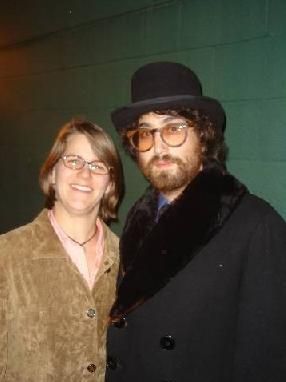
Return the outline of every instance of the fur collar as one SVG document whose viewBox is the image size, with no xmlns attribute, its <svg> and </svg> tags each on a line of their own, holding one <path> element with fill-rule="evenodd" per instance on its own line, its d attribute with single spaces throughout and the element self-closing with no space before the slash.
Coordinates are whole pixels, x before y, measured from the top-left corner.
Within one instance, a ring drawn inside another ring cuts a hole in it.
<svg viewBox="0 0 286 382">
<path fill-rule="evenodd" d="M 167 210 L 161 217 L 158 223 L 154 223 L 157 210 L 157 200 L 158 196 L 155 190 L 150 187 L 129 212 L 121 240 L 122 267 L 124 275 L 119 285 L 118 296 L 111 313 L 112 318 L 115 319 L 129 312 L 152 296 L 162 288 L 182 269 L 186 266 L 199 251 L 220 229 L 239 203 L 243 195 L 247 192 L 246 188 L 233 177 L 214 164 L 201 172 L 189 185 L 182 194 Z"/>
</svg>

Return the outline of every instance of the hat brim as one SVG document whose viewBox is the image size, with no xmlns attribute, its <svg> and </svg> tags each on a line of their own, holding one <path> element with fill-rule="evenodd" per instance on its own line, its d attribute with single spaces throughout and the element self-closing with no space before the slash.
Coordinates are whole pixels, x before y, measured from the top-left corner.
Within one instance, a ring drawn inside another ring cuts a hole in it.
<svg viewBox="0 0 286 382">
<path fill-rule="evenodd" d="M 201 111 L 203 114 L 207 115 L 217 128 L 224 130 L 225 128 L 225 113 L 223 108 L 218 101 L 210 97 L 200 96 L 178 95 L 179 96 L 160 97 L 137 102 L 124 107 L 118 108 L 111 113 L 111 119 L 117 131 L 121 131 L 127 128 L 141 115 L 153 111 L 168 110 L 166 109 L 177 110 L 183 108 L 188 108 Z"/>
</svg>

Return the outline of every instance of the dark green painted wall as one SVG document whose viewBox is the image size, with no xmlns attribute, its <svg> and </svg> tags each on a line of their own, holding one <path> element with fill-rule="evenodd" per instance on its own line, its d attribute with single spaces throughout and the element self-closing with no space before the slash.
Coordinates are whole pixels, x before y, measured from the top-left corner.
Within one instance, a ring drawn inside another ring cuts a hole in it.
<svg viewBox="0 0 286 382">
<path fill-rule="evenodd" d="M 120 145 L 109 118 L 110 111 L 129 102 L 129 79 L 132 72 L 141 64 L 155 60 L 176 60 L 191 66 L 202 79 L 205 94 L 218 98 L 223 103 L 228 115 L 226 136 L 230 151 L 228 166 L 230 170 L 249 186 L 250 190 L 268 200 L 286 218 L 286 104 L 286 2 L 282 0 L 176 0 L 172 1 L 146 0 L 72 0 L 50 1 L 28 0 L 11 0 L 0 4 L 0 169 L 1 173 L 0 192 L 1 208 L 0 231 L 4 231 L 30 220 L 41 208 L 43 201 L 38 185 L 38 172 L 59 127 L 74 115 L 83 115 L 105 127 Z M 125 167 L 126 195 L 120 214 L 121 223 L 113 227 L 119 233 L 127 210 L 142 191 L 146 184 L 134 165 L 121 150 Z"/>
</svg>

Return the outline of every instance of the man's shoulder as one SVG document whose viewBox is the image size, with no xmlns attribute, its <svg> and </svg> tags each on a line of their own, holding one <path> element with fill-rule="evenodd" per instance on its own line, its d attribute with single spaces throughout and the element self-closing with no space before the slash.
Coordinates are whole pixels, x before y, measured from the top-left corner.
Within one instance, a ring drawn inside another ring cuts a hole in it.
<svg viewBox="0 0 286 382">
<path fill-rule="evenodd" d="M 248 221 L 252 221 L 253 223 L 258 224 L 263 222 L 271 224 L 280 225 L 286 228 L 286 222 L 282 217 L 269 202 L 255 195 L 250 193 L 246 193 L 242 199 L 237 209 L 236 214 L 239 218 L 245 221 L 245 223 Z"/>
<path fill-rule="evenodd" d="M 251 193 L 246 193 L 242 199 L 242 204 L 245 208 L 258 213 L 259 214 L 278 214 L 278 213 L 270 203 L 264 199 L 258 196 Z"/>
</svg>

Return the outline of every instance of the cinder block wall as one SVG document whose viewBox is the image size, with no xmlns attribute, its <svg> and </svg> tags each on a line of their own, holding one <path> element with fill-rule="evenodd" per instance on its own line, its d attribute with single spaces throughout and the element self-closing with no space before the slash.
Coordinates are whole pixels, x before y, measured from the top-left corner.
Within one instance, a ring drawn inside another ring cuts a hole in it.
<svg viewBox="0 0 286 382">
<path fill-rule="evenodd" d="M 59 127 L 72 116 L 83 115 L 106 128 L 121 147 L 110 121 L 110 111 L 129 102 L 129 81 L 131 73 L 141 64 L 156 60 L 175 60 L 186 64 L 193 68 L 202 79 L 205 94 L 218 98 L 223 103 L 228 115 L 226 135 L 230 151 L 228 166 L 231 171 L 247 184 L 250 190 L 268 200 L 286 218 L 286 127 L 286 42 L 286 2 L 282 0 L 114 0 L 70 0 L 30 1 L 15 0 L 0 3 L 0 169 L 1 173 L 0 192 L 1 207 L 0 230 L 2 232 L 28 221 L 42 208 L 43 200 L 38 185 L 38 172 Z M 133 163 L 120 149 L 125 168 L 126 194 L 120 213 L 120 223 L 112 227 L 119 233 L 128 208 L 141 193 L 146 184 Z"/>
</svg>

